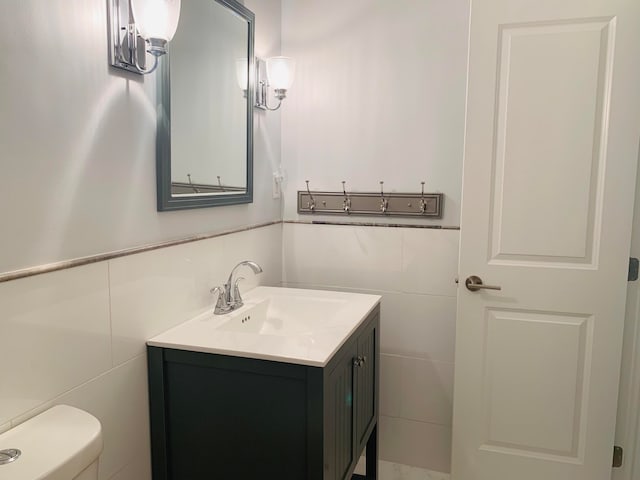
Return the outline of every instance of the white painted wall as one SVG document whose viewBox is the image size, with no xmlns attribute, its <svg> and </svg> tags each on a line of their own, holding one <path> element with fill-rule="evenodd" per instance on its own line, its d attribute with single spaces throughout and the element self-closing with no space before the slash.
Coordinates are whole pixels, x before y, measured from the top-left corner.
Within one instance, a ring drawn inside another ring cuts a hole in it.
<svg viewBox="0 0 640 480">
<path fill-rule="evenodd" d="M 284 220 L 310 220 L 310 216 L 297 216 L 296 194 L 308 178 L 314 190 L 339 190 L 343 179 L 353 191 L 376 191 L 382 179 L 388 191 L 419 191 L 421 179 L 427 180 L 427 190 L 446 194 L 443 220 L 402 220 L 395 218 L 391 222 L 457 226 L 459 221 L 469 7 L 469 0 L 358 0 L 342 1 L 282 0 L 283 54 L 297 58 L 297 76 L 283 107 L 283 166 L 287 174 Z M 447 473 L 450 468 L 451 420 L 457 259 L 459 231 L 449 230 L 284 224 L 284 279 L 285 285 L 375 292 L 383 295 L 381 342 L 382 354 L 380 456 L 384 460 Z M 328 220 L 350 220 L 343 217 L 313 217 Z M 385 221 L 378 217 L 369 217 L 369 221 Z"/>
<path fill-rule="evenodd" d="M 0 176 L 0 217 L 2 221 L 0 240 L 0 272 L 187 236 L 195 233 L 212 232 L 281 218 L 281 202 L 272 199 L 270 178 L 273 168 L 280 160 L 280 114 L 265 119 L 261 111 L 256 113 L 254 203 L 249 205 L 160 213 L 156 210 L 155 142 L 155 75 L 141 77 L 114 70 L 108 65 L 107 2 L 103 0 L 5 0 L 0 3 L 0 144 L 2 148 L 2 172 Z M 246 4 L 258 17 L 256 51 L 265 56 L 280 53 L 280 0 L 246 0 Z"/>
<path fill-rule="evenodd" d="M 426 190 L 445 193 L 444 219 L 427 221 L 432 224 L 459 226 L 469 8 L 469 0 L 351 0 L 347 2 L 339 0 L 282 0 L 282 28 L 283 53 L 297 60 L 296 78 L 283 107 L 283 164 L 287 174 L 285 219 L 297 218 L 294 192 L 305 188 L 306 178 L 314 190 L 340 190 L 342 179 L 352 191 L 378 191 L 380 179 L 388 191 L 420 191 L 420 180 L 427 180 Z"/>
</svg>

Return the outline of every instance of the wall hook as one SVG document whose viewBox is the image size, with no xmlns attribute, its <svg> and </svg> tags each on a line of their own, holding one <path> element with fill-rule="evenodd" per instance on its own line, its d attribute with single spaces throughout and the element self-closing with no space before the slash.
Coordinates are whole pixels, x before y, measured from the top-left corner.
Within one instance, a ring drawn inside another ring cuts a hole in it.
<svg viewBox="0 0 640 480">
<path fill-rule="evenodd" d="M 383 186 L 384 182 L 380 180 L 380 196 L 381 194 L 380 211 L 385 214 L 388 208 L 388 201 L 384 196 Z"/>
<path fill-rule="evenodd" d="M 346 191 L 346 186 L 345 188 L 346 181 L 342 181 L 342 186 L 344 198 L 343 203 L 343 209 L 346 213 L 350 213 L 351 207 L 351 200 L 348 195 Z"/>
<path fill-rule="evenodd" d="M 308 195 L 309 195 L 310 201 L 308 204 L 308 207 L 312 212 L 315 211 L 315 200 L 309 188 L 309 180 L 306 180 L 306 187 Z"/>
<path fill-rule="evenodd" d="M 189 185 L 193 188 L 194 192 L 195 193 L 199 193 L 199 189 L 195 186 L 193 184 L 191 178 L 191 174 L 189 173 L 187 174 L 188 180 Z"/>
</svg>

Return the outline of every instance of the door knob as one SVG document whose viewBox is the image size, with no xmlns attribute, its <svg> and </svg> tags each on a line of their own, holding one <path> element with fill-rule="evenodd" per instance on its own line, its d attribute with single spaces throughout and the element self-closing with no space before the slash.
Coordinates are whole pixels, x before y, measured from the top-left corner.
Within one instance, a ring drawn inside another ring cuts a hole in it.
<svg viewBox="0 0 640 480">
<path fill-rule="evenodd" d="M 480 277 L 474 275 L 468 277 L 465 281 L 465 285 L 468 290 L 475 292 L 482 289 L 495 290 L 501 290 L 501 286 L 491 285 L 485 285 Z"/>
</svg>

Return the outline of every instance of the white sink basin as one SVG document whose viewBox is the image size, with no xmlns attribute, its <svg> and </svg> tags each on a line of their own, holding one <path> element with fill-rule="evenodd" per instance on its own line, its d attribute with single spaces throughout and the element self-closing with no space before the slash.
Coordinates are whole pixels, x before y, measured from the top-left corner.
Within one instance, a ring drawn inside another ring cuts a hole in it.
<svg viewBox="0 0 640 480">
<path fill-rule="evenodd" d="M 273 360 L 323 367 L 344 342 L 380 301 L 380 296 L 328 291 L 265 287 L 259 287 L 244 295 L 245 305 L 234 312 L 224 315 L 214 315 L 211 310 L 148 341 L 148 345 L 169 348 Z"/>
<path fill-rule="evenodd" d="M 219 331 L 227 331 L 266 335 L 275 335 L 288 336 L 305 334 L 310 335 L 317 331 L 333 328 L 340 319 L 340 310 L 346 307 L 349 300 L 344 298 L 318 298 L 312 295 L 300 296 L 277 294 L 272 294 L 267 298 L 258 300 L 254 298 L 246 302 L 245 307 L 228 315 L 228 319 L 215 328 Z"/>
</svg>

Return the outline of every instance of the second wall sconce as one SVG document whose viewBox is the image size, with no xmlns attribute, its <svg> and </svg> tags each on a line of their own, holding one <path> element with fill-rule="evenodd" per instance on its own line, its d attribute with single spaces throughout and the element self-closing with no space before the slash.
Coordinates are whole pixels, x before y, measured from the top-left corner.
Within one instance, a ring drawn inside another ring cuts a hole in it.
<svg viewBox="0 0 640 480">
<path fill-rule="evenodd" d="M 282 101 L 286 96 L 287 91 L 291 86 L 293 82 L 295 73 L 295 61 L 288 57 L 278 56 L 269 58 L 265 60 L 256 57 L 256 96 L 255 107 L 266 110 L 273 111 L 277 110 L 282 106 Z M 278 100 L 278 104 L 274 107 L 268 106 L 268 87 L 274 88 L 274 95 Z"/>
<path fill-rule="evenodd" d="M 244 97 L 247 98 L 247 93 L 249 82 L 249 68 L 248 63 L 249 63 L 247 58 L 241 58 L 236 61 L 236 76 L 238 85 L 243 92 Z"/>
<path fill-rule="evenodd" d="M 173 37 L 176 31 L 180 14 L 181 0 L 109 0 L 110 42 L 110 61 L 112 66 L 139 74 L 147 74 L 153 72 L 157 67 L 159 57 L 167 53 L 167 44 Z M 153 58 L 153 65 L 147 69 L 145 59 L 148 52 Z"/>
</svg>

